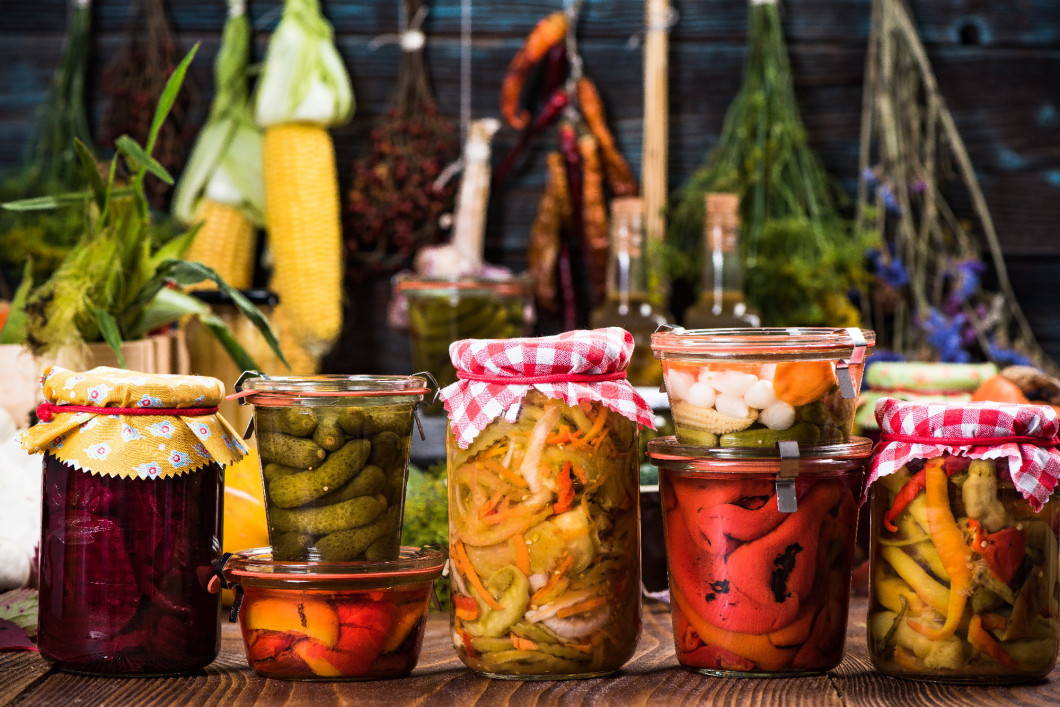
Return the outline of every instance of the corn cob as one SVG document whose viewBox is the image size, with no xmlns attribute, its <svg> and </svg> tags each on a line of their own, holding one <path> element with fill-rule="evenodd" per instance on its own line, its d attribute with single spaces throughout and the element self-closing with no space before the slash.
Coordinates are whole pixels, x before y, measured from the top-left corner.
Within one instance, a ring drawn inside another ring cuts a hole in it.
<svg viewBox="0 0 1060 707">
<path fill-rule="evenodd" d="M 672 406 L 672 414 L 676 424 L 703 430 L 716 434 L 725 434 L 744 430 L 751 426 L 757 418 L 759 412 L 752 407 L 747 417 L 737 418 L 724 415 L 711 408 L 695 406 L 683 401 L 675 401 Z"/>
<path fill-rule="evenodd" d="M 342 324 L 342 247 L 338 189 L 333 144 L 328 131 L 321 125 L 305 123 L 281 123 L 265 129 L 263 161 L 265 180 L 266 216 L 273 262 L 273 287 L 279 295 L 284 311 L 284 332 L 302 341 L 307 351 L 318 356 L 327 352 L 339 335 Z"/>
<path fill-rule="evenodd" d="M 184 259 L 202 263 L 212 268 L 231 286 L 238 289 L 246 289 L 252 287 L 257 237 L 253 223 L 239 207 L 206 198 L 200 202 L 195 221 L 201 221 L 202 225 Z M 213 286 L 207 282 L 203 286 Z"/>
</svg>

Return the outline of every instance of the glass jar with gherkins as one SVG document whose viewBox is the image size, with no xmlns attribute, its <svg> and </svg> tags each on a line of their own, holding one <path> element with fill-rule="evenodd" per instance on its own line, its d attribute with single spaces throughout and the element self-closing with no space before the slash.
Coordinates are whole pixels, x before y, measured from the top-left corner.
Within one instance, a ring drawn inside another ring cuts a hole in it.
<svg viewBox="0 0 1060 707">
<path fill-rule="evenodd" d="M 1060 504 L 1054 491 L 1060 469 L 1057 414 L 1052 407 L 993 403 L 913 403 L 883 397 L 875 409 L 882 436 L 870 471 L 870 601 L 867 621 L 869 654 L 877 670 L 892 675 L 929 681 L 1010 683 L 1042 679 L 1054 668 L 1060 643 L 1060 584 L 1057 537 L 1060 532 Z"/>
<path fill-rule="evenodd" d="M 453 346 L 459 381 L 439 394 L 450 413 L 447 441 L 449 486 L 451 617 L 454 645 L 461 660 L 477 673 L 503 678 L 572 678 L 598 676 L 616 671 L 633 655 L 641 628 L 638 426 L 653 426 L 651 410 L 624 377 L 633 347 L 633 335 L 617 327 L 547 337 L 506 340 L 463 340 Z"/>
<path fill-rule="evenodd" d="M 534 319 L 530 277 L 504 274 L 499 276 L 450 278 L 436 277 L 398 276 L 395 291 L 407 299 L 408 328 L 414 370 L 430 371 L 441 387 L 456 382 L 455 370 L 449 358 L 449 346 L 454 341 L 467 338 L 494 339 L 520 337 L 526 334 Z"/>
<path fill-rule="evenodd" d="M 352 560 L 392 560 L 398 556 L 404 494 L 415 408 L 428 390 L 426 378 L 418 376 L 325 375 L 301 377 L 271 377 L 245 374 L 238 385 L 254 407 L 254 427 L 261 464 L 272 558 L 279 560 L 347 561 Z"/>
</svg>

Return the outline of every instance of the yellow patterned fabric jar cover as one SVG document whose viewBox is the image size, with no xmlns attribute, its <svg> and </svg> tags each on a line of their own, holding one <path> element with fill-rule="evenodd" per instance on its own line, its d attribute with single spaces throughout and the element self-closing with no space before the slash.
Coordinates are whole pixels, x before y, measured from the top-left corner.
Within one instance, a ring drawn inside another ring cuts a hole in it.
<svg viewBox="0 0 1060 707">
<path fill-rule="evenodd" d="M 220 381 L 205 377 L 148 374 L 103 367 L 80 373 L 52 366 L 43 373 L 41 383 L 46 401 L 38 409 L 39 424 L 23 433 L 20 441 L 29 452 L 44 452 L 39 584 L 38 650 L 59 669 L 85 674 L 154 676 L 192 673 L 213 662 L 219 650 L 219 595 L 210 591 L 209 582 L 222 547 L 223 467 L 238 461 L 247 450 L 241 439 L 216 411 L 225 391 Z"/>
<path fill-rule="evenodd" d="M 166 478 L 195 470 L 211 462 L 226 466 L 239 460 L 248 451 L 239 434 L 215 411 L 224 396 L 224 385 L 215 378 L 164 374 L 147 374 L 101 366 L 80 374 L 54 365 L 43 372 L 41 384 L 46 401 L 38 410 L 39 423 L 22 434 L 21 443 L 31 453 L 44 452 L 75 468 L 95 474 L 125 478 Z"/>
</svg>

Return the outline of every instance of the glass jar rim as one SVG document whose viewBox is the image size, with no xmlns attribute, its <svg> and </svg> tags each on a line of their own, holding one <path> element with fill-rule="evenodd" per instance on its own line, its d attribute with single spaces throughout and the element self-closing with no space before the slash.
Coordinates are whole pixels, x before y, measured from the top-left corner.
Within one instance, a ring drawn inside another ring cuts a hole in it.
<svg viewBox="0 0 1060 707">
<path fill-rule="evenodd" d="M 276 396 L 288 401 L 293 397 L 371 397 L 416 396 L 420 398 L 430 391 L 427 379 L 420 375 L 360 375 L 326 374 L 307 376 L 249 376 L 245 374 L 237 385 L 240 392 L 247 391 L 255 405 Z"/>
<path fill-rule="evenodd" d="M 345 585 L 363 583 L 375 586 L 384 581 L 389 585 L 413 584 L 432 581 L 441 576 L 447 559 L 446 553 L 440 548 L 402 546 L 397 560 L 367 561 L 363 560 L 338 562 L 306 561 L 282 561 L 273 559 L 271 548 L 267 547 L 244 550 L 231 556 L 225 566 L 224 574 L 232 583 L 253 584 L 257 581 L 273 583 L 288 581 L 302 586 L 307 583 L 319 584 L 338 583 Z"/>
<path fill-rule="evenodd" d="M 649 440 L 646 455 L 660 469 L 689 472 L 758 474 L 774 476 L 780 470 L 781 460 L 778 450 L 749 447 L 717 448 L 681 444 L 674 435 Z M 835 473 L 863 466 L 870 459 L 873 443 L 867 438 L 854 436 L 846 443 L 799 448 L 799 473 Z"/>
<path fill-rule="evenodd" d="M 690 330 L 680 328 L 658 331 L 652 335 L 652 350 L 657 358 L 708 360 L 729 360 L 743 358 L 761 360 L 802 358 L 807 359 L 837 359 L 851 356 L 857 344 L 847 328 L 800 327 L 780 328 L 769 328 L 696 329 Z M 860 332 L 866 343 L 865 355 L 871 355 L 875 342 L 875 331 L 860 328 Z"/>
<path fill-rule="evenodd" d="M 395 278 L 394 287 L 396 292 L 406 295 L 433 294 L 494 294 L 524 296 L 529 294 L 533 282 L 528 274 L 505 275 L 461 276 L 457 277 L 441 276 L 400 275 Z"/>
</svg>

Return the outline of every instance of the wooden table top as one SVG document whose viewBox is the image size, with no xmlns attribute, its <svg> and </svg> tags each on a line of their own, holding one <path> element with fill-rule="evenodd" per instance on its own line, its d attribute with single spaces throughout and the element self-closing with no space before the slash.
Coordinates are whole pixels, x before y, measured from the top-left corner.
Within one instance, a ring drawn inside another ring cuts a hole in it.
<svg viewBox="0 0 1060 707">
<path fill-rule="evenodd" d="M 55 672 L 37 653 L 0 653 L 0 704 L 37 705 L 101 704 L 116 705 L 197 704 L 374 705 L 553 705 L 658 705 L 662 704 L 759 705 L 1040 705 L 1060 705 L 1060 669 L 1054 669 L 1048 681 L 1021 686 L 969 686 L 923 683 L 888 678 L 873 671 L 868 658 L 865 637 L 866 599 L 853 600 L 845 658 L 837 668 L 826 675 L 780 679 L 720 679 L 688 671 L 679 667 L 674 653 L 668 607 L 652 602 L 645 607 L 644 628 L 636 655 L 621 672 L 610 677 L 568 681 L 505 681 L 479 677 L 464 668 L 456 657 L 449 639 L 447 615 L 435 614 L 430 617 L 420 661 L 412 675 L 404 679 L 368 682 L 293 682 L 265 679 L 252 672 L 246 662 L 237 626 L 225 623 L 220 657 L 200 675 L 169 678 L 92 678 Z"/>
</svg>

